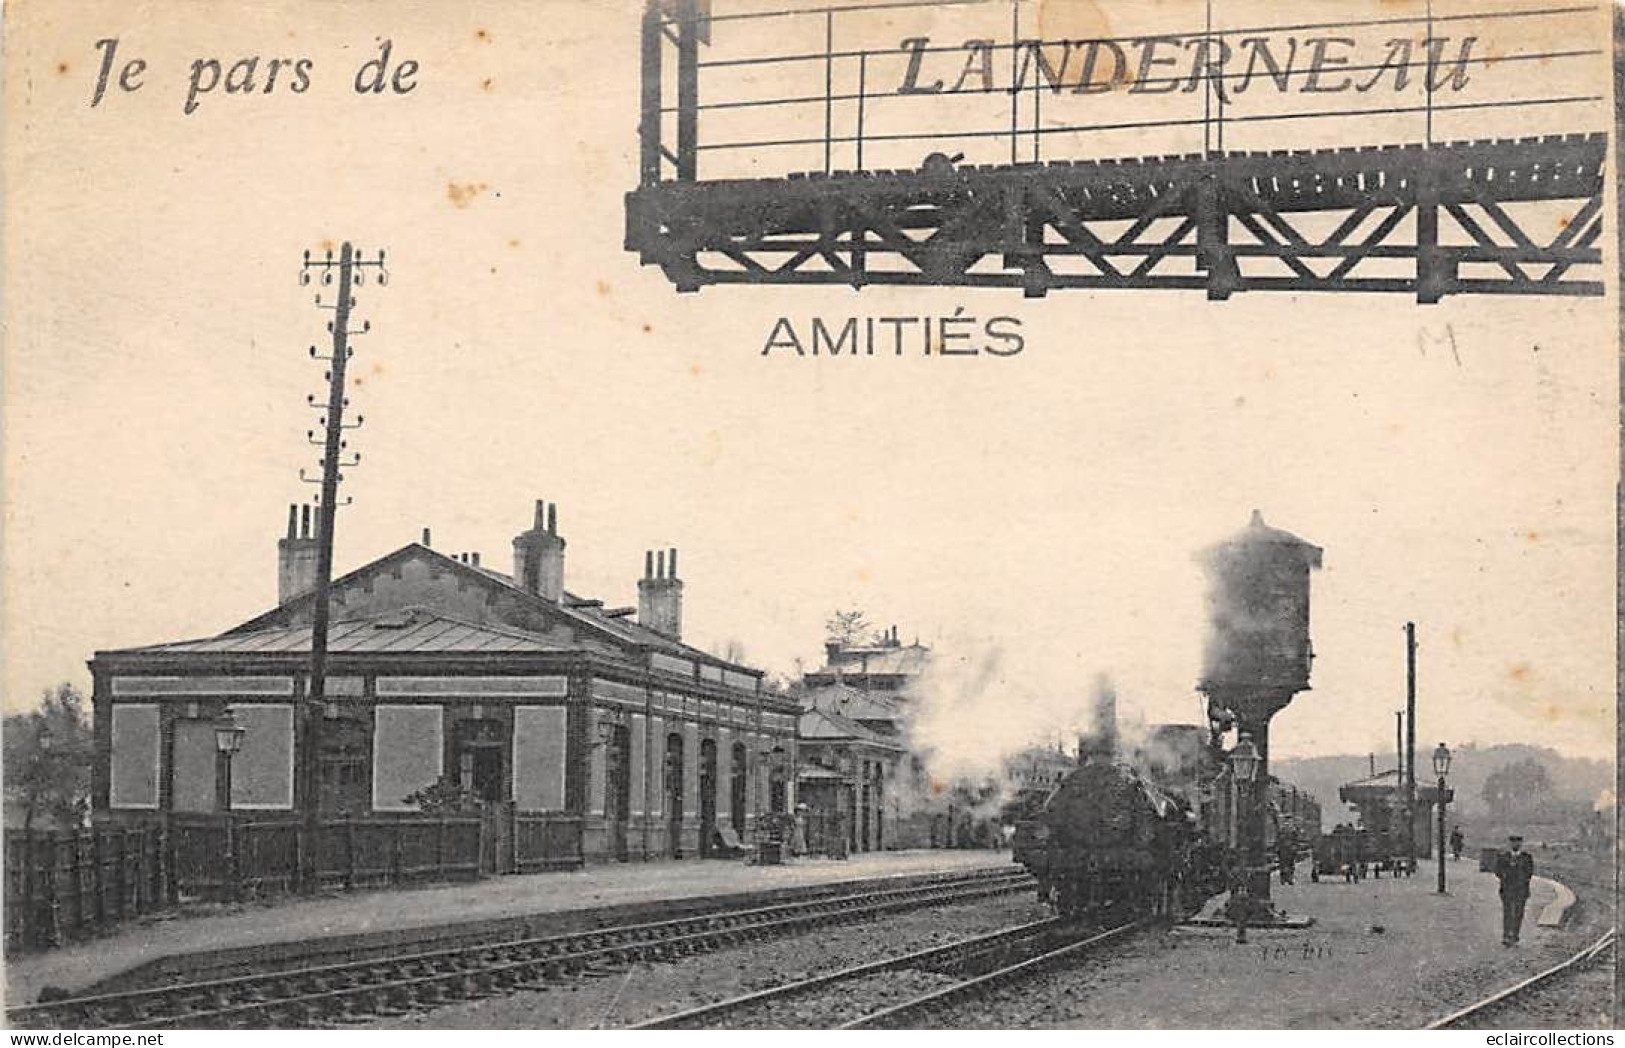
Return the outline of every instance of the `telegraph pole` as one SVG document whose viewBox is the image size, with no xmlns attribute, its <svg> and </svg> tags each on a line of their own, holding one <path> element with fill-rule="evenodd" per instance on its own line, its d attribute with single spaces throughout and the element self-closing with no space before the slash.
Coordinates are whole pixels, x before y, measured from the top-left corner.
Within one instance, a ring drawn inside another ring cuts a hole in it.
<svg viewBox="0 0 1625 1048">
<path fill-rule="evenodd" d="M 303 832 L 299 852 L 300 884 L 305 892 L 315 891 L 318 880 L 318 838 L 320 830 L 321 732 L 325 707 L 331 582 L 338 486 L 344 478 L 340 468 L 358 464 L 358 452 L 345 462 L 340 458 L 346 446 L 342 431 L 361 425 L 361 417 L 352 425 L 344 424 L 346 365 L 353 352 L 349 347 L 349 336 L 370 330 L 369 322 L 357 333 L 348 329 L 354 301 L 353 288 L 363 283 L 366 268 L 374 268 L 380 285 L 388 282 L 381 249 L 375 262 L 358 259 L 351 242 L 345 241 L 335 262 L 330 250 L 324 260 L 315 260 L 305 251 L 300 283 L 308 285 L 315 272 L 324 286 L 336 284 L 336 302 L 329 307 L 318 293 L 317 306 L 334 310 L 328 327 L 332 337 L 331 355 L 323 358 L 312 345 L 310 356 L 329 361 L 328 386 L 323 438 L 318 442 L 312 430 L 306 437 L 324 448 L 319 481 L 299 472 L 302 480 L 320 485 L 316 579 L 313 594 L 311 660 L 303 712 Z M 317 407 L 315 394 L 307 402 Z"/>
<path fill-rule="evenodd" d="M 1405 626 L 1407 653 L 1406 743 L 1404 777 L 1407 851 L 1411 869 L 1415 869 L 1416 849 L 1414 827 L 1415 795 L 1415 770 L 1416 664 L 1416 635 L 1414 622 L 1407 622 Z"/>
<path fill-rule="evenodd" d="M 1399 848 L 1401 843 L 1400 830 L 1400 823 L 1404 815 L 1404 722 L 1405 718 L 1403 709 L 1395 712 L 1396 722 L 1395 748 L 1396 764 L 1396 773 L 1391 832 L 1394 848 Z"/>
</svg>

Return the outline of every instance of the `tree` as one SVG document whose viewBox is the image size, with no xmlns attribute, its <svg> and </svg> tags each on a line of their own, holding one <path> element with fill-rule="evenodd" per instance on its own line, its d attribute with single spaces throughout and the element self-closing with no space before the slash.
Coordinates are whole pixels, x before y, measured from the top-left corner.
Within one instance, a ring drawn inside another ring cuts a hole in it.
<svg viewBox="0 0 1625 1048">
<path fill-rule="evenodd" d="M 826 622 L 827 641 L 845 648 L 865 646 L 872 641 L 871 625 L 866 621 L 863 611 L 854 609 L 847 611 L 836 610 Z"/>
<path fill-rule="evenodd" d="M 807 689 L 800 675 L 790 676 L 774 673 L 770 673 L 762 679 L 762 693 L 786 700 L 799 702 Z"/>
<path fill-rule="evenodd" d="M 39 819 L 60 828 L 79 827 L 89 807 L 93 739 L 84 696 L 72 683 L 65 683 L 43 693 L 39 708 L 28 713 L 6 716 L 0 729 L 3 736 L 4 787 L 7 803 L 22 809 L 25 828 L 32 828 Z"/>
</svg>

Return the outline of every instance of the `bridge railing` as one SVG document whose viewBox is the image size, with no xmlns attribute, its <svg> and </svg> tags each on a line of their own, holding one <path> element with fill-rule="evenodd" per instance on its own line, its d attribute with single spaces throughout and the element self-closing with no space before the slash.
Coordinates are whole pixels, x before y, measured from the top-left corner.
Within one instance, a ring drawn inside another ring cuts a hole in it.
<svg viewBox="0 0 1625 1048">
<path fill-rule="evenodd" d="M 643 22 L 642 183 L 918 168 L 931 153 L 974 164 L 1011 164 L 1118 157 L 1446 141 L 1606 128 L 1605 10 L 1595 3 L 1505 5 L 1479 0 L 1431 0 L 1421 13 L 1398 14 L 1377 0 L 1338 4 L 1336 18 L 1288 17 L 1253 0 L 1206 0 L 1202 5 L 1039 4 L 1029 0 L 881 0 L 799 4 L 784 0 L 650 0 Z"/>
</svg>

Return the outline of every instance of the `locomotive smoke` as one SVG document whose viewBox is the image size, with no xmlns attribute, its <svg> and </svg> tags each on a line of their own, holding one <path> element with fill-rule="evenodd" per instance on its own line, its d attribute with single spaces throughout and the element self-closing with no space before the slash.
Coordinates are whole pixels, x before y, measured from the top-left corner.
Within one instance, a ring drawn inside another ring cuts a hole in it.
<svg viewBox="0 0 1625 1048">
<path fill-rule="evenodd" d="M 1035 745 L 1055 747 L 1058 740 L 1070 741 L 1087 719 L 1088 704 L 1076 693 L 1046 692 L 1031 673 L 1007 672 L 1007 667 L 1026 665 L 1025 660 L 1009 658 L 1003 645 L 990 644 L 971 647 L 955 645 L 956 654 L 939 652 L 910 691 L 913 706 L 908 743 L 921 757 L 930 780 L 940 789 L 957 782 L 982 782 L 1003 780 L 1006 761 Z"/>
<path fill-rule="evenodd" d="M 1101 674 L 1096 677 L 1091 704 L 1091 714 L 1088 732 L 1079 739 L 1078 750 L 1081 761 L 1086 755 L 1115 760 L 1119 755 L 1119 732 L 1116 688 L 1108 674 Z"/>
<path fill-rule="evenodd" d="M 1082 597 L 1057 608 L 1056 629 L 1016 633 L 993 640 L 966 635 L 939 637 L 926 672 L 910 685 L 909 744 L 940 791 L 955 783 L 1002 781 L 1007 765 L 1038 749 L 1073 754 L 1081 740 L 1098 732 L 1097 707 L 1108 700 L 1116 707 L 1117 759 L 1138 763 L 1155 759 L 1144 754 L 1163 745 L 1145 723 L 1179 722 L 1205 726 L 1204 701 L 1192 685 L 1232 658 L 1232 645 L 1218 643 L 1216 623 L 1226 623 L 1243 637 L 1256 636 L 1263 623 L 1250 623 L 1245 598 L 1229 599 L 1214 586 L 1204 592 L 1203 575 L 1192 558 L 1179 555 L 1151 565 L 1130 590 L 1089 587 Z"/>
<path fill-rule="evenodd" d="M 1251 570 L 1232 570 L 1222 578 L 1211 578 L 1206 597 L 1208 624 L 1203 650 L 1202 681 L 1207 682 L 1233 682 L 1254 680 L 1259 676 L 1257 639 L 1277 633 L 1285 626 L 1278 611 L 1267 602 L 1267 580 L 1256 567 Z"/>
<path fill-rule="evenodd" d="M 956 785 L 997 786 L 997 796 L 986 804 L 990 818 L 1002 803 L 1012 799 L 1024 757 L 1038 751 L 1060 752 L 1071 758 L 1082 752 L 1128 762 L 1144 771 L 1177 763 L 1180 755 L 1150 729 L 1139 709 L 1121 710 L 1116 680 L 1107 673 L 1035 674 L 1017 672 L 1032 664 L 1003 646 L 990 644 L 969 649 L 955 644 L 960 655 L 938 655 L 910 691 L 912 707 L 907 743 L 923 762 L 929 791 L 938 795 Z M 900 797 L 899 807 L 908 811 L 926 798 Z M 1088 685 L 1055 686 L 1055 681 L 1091 681 Z"/>
</svg>

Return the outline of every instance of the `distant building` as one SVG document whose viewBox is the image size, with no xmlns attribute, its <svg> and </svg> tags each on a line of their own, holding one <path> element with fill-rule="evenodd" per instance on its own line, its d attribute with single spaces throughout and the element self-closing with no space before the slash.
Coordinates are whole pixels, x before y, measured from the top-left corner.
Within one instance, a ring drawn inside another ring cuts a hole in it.
<svg viewBox="0 0 1625 1048">
<path fill-rule="evenodd" d="M 849 646 L 833 641 L 825 643 L 826 661 L 824 666 L 805 675 L 804 682 L 808 689 L 816 689 L 838 684 L 848 685 L 868 695 L 885 696 L 906 704 L 910 689 L 929 665 L 932 650 L 916 641 L 908 645 L 901 644 L 896 626 L 892 626 L 876 643 Z"/>
<path fill-rule="evenodd" d="M 798 801 L 804 803 L 808 849 L 816 853 L 831 854 L 899 847 L 896 806 L 888 806 L 888 791 L 900 791 L 899 776 L 908 774 L 908 755 L 905 746 L 893 735 L 876 730 L 836 710 L 815 705 L 802 713 L 799 722 Z"/>
<path fill-rule="evenodd" d="M 1359 810 L 1359 822 L 1363 828 L 1380 837 L 1393 841 L 1400 854 L 1404 854 L 1405 828 L 1403 778 L 1398 770 L 1387 770 L 1339 787 L 1339 800 Z M 1434 821 L 1439 795 L 1437 786 L 1420 777 L 1416 781 L 1411 837 L 1415 850 L 1411 853 L 1420 858 L 1430 857 L 1433 838 L 1436 832 Z M 1447 787 L 1443 795 L 1447 804 L 1454 800 L 1454 791 Z"/>
<path fill-rule="evenodd" d="M 1001 824 L 1012 826 L 1021 821 L 1036 816 L 1049 796 L 1078 765 L 1078 755 L 1066 751 L 1063 745 L 1041 746 L 1030 746 L 1006 760 L 1004 768 L 1006 786 L 1005 799 L 1000 812 Z"/>
<path fill-rule="evenodd" d="M 497 851 L 525 869 L 613 859 L 706 854 L 724 830 L 747 836 L 760 813 L 793 805 L 798 706 L 763 690 L 761 671 L 706 654 L 681 640 L 683 590 L 675 551 L 646 554 L 636 607 L 613 608 L 567 591 L 556 509 L 538 502 L 533 526 L 514 538 L 512 575 L 482 565 L 478 554 L 449 556 L 430 548 L 428 535 L 333 581 L 326 702 L 314 711 L 307 702 L 316 555 L 308 510 L 278 543 L 279 606 L 213 637 L 96 653 L 91 661 L 97 752 L 92 801 L 98 817 L 125 820 L 218 809 L 214 724 L 228 708 L 247 733 L 231 766 L 230 805 L 261 820 L 296 819 L 314 803 L 322 817 L 412 818 L 419 808 L 407 798 L 436 784 L 473 795 L 489 819 Z M 320 753 L 310 753 L 300 726 L 306 710 L 319 717 Z M 319 796 L 307 795 L 307 772 L 313 759 L 319 768 Z"/>
<path fill-rule="evenodd" d="M 932 659 L 929 646 L 901 643 L 895 625 L 874 642 L 857 645 L 826 642 L 826 664 L 802 677 L 800 730 L 802 757 L 798 772 L 802 801 L 807 804 L 809 825 L 822 829 L 821 840 L 844 836 L 850 851 L 946 845 L 952 835 L 948 799 L 940 783 L 934 790 L 919 759 L 909 748 L 908 727 L 916 698 L 913 690 Z"/>
</svg>

